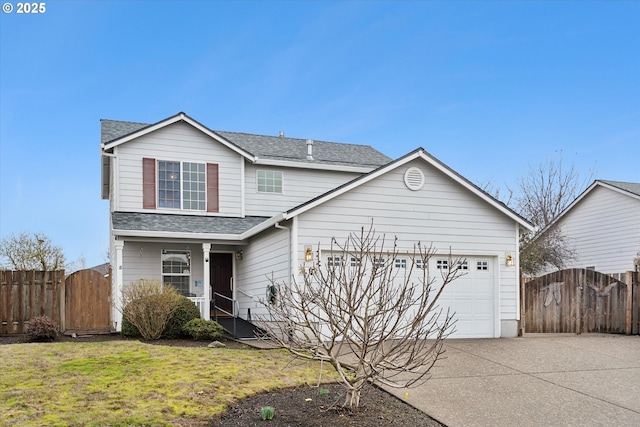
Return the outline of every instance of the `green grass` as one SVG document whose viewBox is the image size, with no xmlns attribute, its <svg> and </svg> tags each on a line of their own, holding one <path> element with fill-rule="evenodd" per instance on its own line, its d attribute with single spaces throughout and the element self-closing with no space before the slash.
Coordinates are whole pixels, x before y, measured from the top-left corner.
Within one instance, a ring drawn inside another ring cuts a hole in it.
<svg viewBox="0 0 640 427">
<path fill-rule="evenodd" d="M 112 426 L 151 425 L 155 426 L 186 425 L 196 426 L 208 424 L 214 416 L 221 414 L 230 402 L 262 391 L 296 385 L 317 383 L 321 365 L 315 362 L 295 360 L 285 350 L 245 350 L 158 346 L 132 341 L 110 341 L 97 343 L 45 343 L 0 345 L 0 425 L 39 426 Z M 324 380 L 336 380 L 333 370 L 325 365 Z"/>
</svg>

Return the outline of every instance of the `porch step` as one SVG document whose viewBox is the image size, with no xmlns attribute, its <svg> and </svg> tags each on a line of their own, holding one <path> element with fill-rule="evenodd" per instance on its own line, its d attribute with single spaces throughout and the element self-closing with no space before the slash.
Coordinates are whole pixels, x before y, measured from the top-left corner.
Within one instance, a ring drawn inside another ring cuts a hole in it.
<svg viewBox="0 0 640 427">
<path fill-rule="evenodd" d="M 257 339 L 257 335 L 264 334 L 263 330 L 255 325 L 245 320 L 238 317 L 235 318 L 235 335 L 234 332 L 234 317 L 220 317 L 219 315 L 217 321 L 225 330 L 238 339 Z"/>
</svg>

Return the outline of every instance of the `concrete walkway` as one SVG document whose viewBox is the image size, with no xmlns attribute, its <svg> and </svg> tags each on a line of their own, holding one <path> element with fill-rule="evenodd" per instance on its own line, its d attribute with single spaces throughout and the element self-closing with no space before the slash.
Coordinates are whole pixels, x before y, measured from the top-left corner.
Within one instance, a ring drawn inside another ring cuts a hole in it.
<svg viewBox="0 0 640 427">
<path fill-rule="evenodd" d="M 432 378 L 424 385 L 415 389 L 390 391 L 405 400 L 405 392 L 409 392 L 408 402 L 449 427 L 470 426 L 640 426 L 640 336 L 630 336 L 595 334 L 579 335 L 527 335 L 523 338 L 503 339 L 447 340 L 445 358 L 432 371 Z"/>
</svg>

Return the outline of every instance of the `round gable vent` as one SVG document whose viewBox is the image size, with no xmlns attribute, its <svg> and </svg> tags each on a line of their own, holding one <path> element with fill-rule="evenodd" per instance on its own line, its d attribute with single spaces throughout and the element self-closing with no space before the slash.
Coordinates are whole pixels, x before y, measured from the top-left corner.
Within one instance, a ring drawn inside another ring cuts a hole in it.
<svg viewBox="0 0 640 427">
<path fill-rule="evenodd" d="M 413 191 L 417 191 L 421 189 L 424 185 L 425 180 L 424 175 L 421 170 L 416 167 L 411 167 L 405 172 L 404 177 L 404 181 L 406 186 Z"/>
</svg>

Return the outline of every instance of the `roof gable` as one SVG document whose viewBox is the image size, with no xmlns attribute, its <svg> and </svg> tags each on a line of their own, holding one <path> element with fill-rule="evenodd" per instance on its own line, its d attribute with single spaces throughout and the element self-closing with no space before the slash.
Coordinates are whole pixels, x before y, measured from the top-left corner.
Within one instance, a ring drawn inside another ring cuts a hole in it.
<svg viewBox="0 0 640 427">
<path fill-rule="evenodd" d="M 293 165 L 300 167 L 315 168 L 348 167 L 363 169 L 359 172 L 368 172 L 373 168 L 389 163 L 391 159 L 370 146 L 321 141 L 312 141 L 312 158 L 307 157 L 307 139 L 291 138 L 222 131 L 213 131 L 182 112 L 154 124 L 149 124 L 108 120 L 101 120 L 101 143 L 103 150 L 108 151 L 117 146 L 164 127 L 180 121 L 186 122 L 221 143 L 234 150 L 253 163 L 260 164 Z"/>
<path fill-rule="evenodd" d="M 462 186 L 488 203 L 496 209 L 530 231 L 534 231 L 533 225 L 504 204 L 493 197 L 428 153 L 423 148 L 419 148 L 404 156 L 355 179 L 326 193 L 308 201 L 286 212 L 284 217 L 287 219 L 297 216 L 323 203 L 375 179 L 416 159 L 421 159 L 435 168 Z"/>
<path fill-rule="evenodd" d="M 251 161 L 255 161 L 254 156 L 217 134 L 198 122 L 181 112 L 154 124 L 144 126 L 140 123 L 130 122 L 121 122 L 107 121 L 103 120 L 103 141 L 101 144 L 104 151 L 109 151 L 120 145 L 175 123 L 180 122 L 184 122 L 188 124 Z M 108 137 L 116 134 L 121 131 L 124 132 L 128 130 L 134 129 L 139 126 L 137 130 L 118 136 L 114 139 L 104 141 Z M 105 128 L 108 136 L 104 137 Z"/>
<path fill-rule="evenodd" d="M 588 197 L 597 187 L 604 188 L 631 197 L 640 201 L 640 183 L 636 183 L 602 180 L 596 180 L 585 190 L 568 206 L 545 228 L 545 230 L 556 224 L 559 221 L 569 212 L 585 198 Z"/>
</svg>

